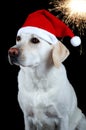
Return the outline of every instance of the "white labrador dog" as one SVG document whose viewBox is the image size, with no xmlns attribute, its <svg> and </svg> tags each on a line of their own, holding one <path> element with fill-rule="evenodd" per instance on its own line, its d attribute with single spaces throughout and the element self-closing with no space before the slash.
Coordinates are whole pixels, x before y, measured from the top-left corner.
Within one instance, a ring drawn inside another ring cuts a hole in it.
<svg viewBox="0 0 86 130">
<path fill-rule="evenodd" d="M 67 57 L 69 53 L 68 49 L 59 41 L 58 43 L 54 45 L 50 45 L 49 43 L 44 40 L 33 34 L 25 34 L 21 33 L 23 34 L 17 36 L 16 41 L 16 45 L 10 48 L 8 51 L 9 62 L 16 65 L 20 66 L 20 70 L 18 76 L 18 100 L 21 108 L 24 114 L 25 128 L 25 130 L 86 130 L 86 120 L 84 115 L 77 105 L 77 99 L 76 95 L 72 86 L 68 80 L 65 67 L 62 63 Z"/>
</svg>

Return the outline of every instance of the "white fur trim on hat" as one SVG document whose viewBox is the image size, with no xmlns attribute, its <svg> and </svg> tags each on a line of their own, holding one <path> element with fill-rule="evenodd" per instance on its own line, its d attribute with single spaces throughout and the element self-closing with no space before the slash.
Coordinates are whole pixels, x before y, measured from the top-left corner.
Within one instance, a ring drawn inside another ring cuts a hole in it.
<svg viewBox="0 0 86 130">
<path fill-rule="evenodd" d="M 43 39 L 52 44 L 56 44 L 58 41 L 58 40 L 55 35 L 43 29 L 36 27 L 29 26 L 27 27 L 23 27 L 18 30 L 18 34 L 16 35 L 21 35 L 21 33 L 27 33 L 34 34 L 38 36 Z"/>
<path fill-rule="evenodd" d="M 73 46 L 75 46 L 75 47 L 80 45 L 81 44 L 81 40 L 80 37 L 76 36 L 73 37 L 73 39 L 72 37 L 70 41 Z"/>
</svg>

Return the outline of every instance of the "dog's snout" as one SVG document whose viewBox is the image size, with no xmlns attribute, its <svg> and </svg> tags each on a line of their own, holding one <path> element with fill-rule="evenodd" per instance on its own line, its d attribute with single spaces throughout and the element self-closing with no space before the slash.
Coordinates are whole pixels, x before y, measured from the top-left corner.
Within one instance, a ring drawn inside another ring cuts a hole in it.
<svg viewBox="0 0 86 130">
<path fill-rule="evenodd" d="M 14 57 L 18 56 L 19 52 L 18 48 L 10 48 L 8 51 L 9 56 Z"/>
<path fill-rule="evenodd" d="M 13 48 L 15 47 L 11 48 L 8 50 L 8 57 L 10 64 L 14 64 L 17 63 L 17 59 L 18 59 L 19 52 L 18 48 Z"/>
</svg>

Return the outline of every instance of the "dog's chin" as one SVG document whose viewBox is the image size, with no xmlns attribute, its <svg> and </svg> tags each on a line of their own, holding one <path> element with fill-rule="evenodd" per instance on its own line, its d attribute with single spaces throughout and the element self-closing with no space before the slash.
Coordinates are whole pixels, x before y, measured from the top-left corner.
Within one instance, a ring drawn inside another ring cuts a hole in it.
<svg viewBox="0 0 86 130">
<path fill-rule="evenodd" d="M 28 64 L 20 62 L 15 62 L 12 64 L 22 67 L 26 67 L 33 68 L 39 66 L 39 63 L 32 64 Z"/>
<path fill-rule="evenodd" d="M 31 63 L 33 64 L 29 63 L 31 64 L 23 62 L 20 60 L 18 60 L 12 59 L 8 57 L 9 61 L 10 64 L 13 65 L 19 66 L 22 67 L 32 67 L 30 68 L 36 67 L 40 64 L 38 63 Z"/>
<path fill-rule="evenodd" d="M 26 67 L 33 68 L 38 66 L 39 64 L 38 63 L 32 64 L 26 64 L 19 62 L 9 60 L 9 63 L 12 65 L 14 65 L 22 67 Z"/>
<path fill-rule="evenodd" d="M 20 64 L 21 67 L 25 67 L 34 68 L 38 66 L 40 64 L 30 64 L 24 65 L 26 64 Z"/>
</svg>

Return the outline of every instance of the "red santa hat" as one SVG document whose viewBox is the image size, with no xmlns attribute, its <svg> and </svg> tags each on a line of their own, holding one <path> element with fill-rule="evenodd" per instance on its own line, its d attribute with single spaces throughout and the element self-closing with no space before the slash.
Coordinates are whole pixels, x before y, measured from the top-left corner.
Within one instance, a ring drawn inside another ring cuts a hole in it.
<svg viewBox="0 0 86 130">
<path fill-rule="evenodd" d="M 44 9 L 40 10 L 37 10 L 37 11 L 30 14 L 28 16 L 22 27 L 19 29 L 18 34 L 20 34 L 24 32 L 25 33 L 30 33 L 35 34 L 44 39 L 50 43 L 52 44 L 56 44 L 58 41 L 57 37 L 58 38 L 63 38 L 69 36 L 70 38 L 70 43 L 74 46 L 79 46 L 81 44 L 81 40 L 80 37 L 74 35 L 74 34 L 70 28 L 63 22 L 58 18 L 52 14 L 48 11 Z"/>
</svg>

